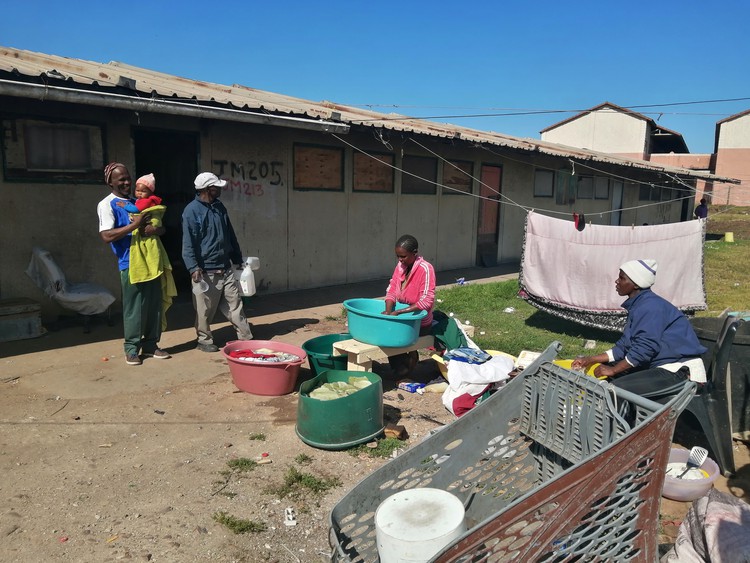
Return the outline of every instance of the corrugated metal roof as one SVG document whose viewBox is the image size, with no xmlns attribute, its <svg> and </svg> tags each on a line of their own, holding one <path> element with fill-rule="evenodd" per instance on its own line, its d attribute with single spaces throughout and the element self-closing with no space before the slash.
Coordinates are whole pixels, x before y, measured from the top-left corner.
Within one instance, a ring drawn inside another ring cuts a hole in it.
<svg viewBox="0 0 750 563">
<path fill-rule="evenodd" d="M 134 97 L 151 97 L 209 102 L 240 110 L 345 122 L 351 124 L 450 139 L 459 139 L 466 142 L 503 147 L 515 150 L 535 152 L 551 156 L 623 166 L 653 171 L 663 171 L 682 176 L 736 182 L 728 178 L 722 178 L 706 173 L 680 168 L 653 165 L 649 162 L 622 158 L 604 153 L 526 138 L 522 138 L 447 124 L 422 120 L 395 114 L 385 114 L 326 101 L 316 102 L 255 89 L 237 84 L 230 86 L 189 79 L 116 62 L 102 63 L 39 53 L 0 46 L 0 71 L 32 78 L 46 77 L 69 82 L 74 85 L 130 88 Z"/>
</svg>

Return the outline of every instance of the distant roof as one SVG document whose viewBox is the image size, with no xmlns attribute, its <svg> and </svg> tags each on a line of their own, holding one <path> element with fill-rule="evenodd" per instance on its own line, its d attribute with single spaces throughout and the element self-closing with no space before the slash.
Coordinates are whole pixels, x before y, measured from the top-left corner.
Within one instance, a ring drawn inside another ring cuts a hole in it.
<svg viewBox="0 0 750 563">
<path fill-rule="evenodd" d="M 527 138 L 523 138 L 423 120 L 393 113 L 385 114 L 327 101 L 315 102 L 260 90 L 237 84 L 229 86 L 175 76 L 117 62 L 101 63 L 4 47 L 0 47 L 0 95 L 19 95 L 18 87 L 35 86 L 42 90 L 46 87 L 80 91 L 81 95 L 106 92 L 111 96 L 144 104 L 144 111 L 158 112 L 168 104 L 178 105 L 182 108 L 201 108 L 230 112 L 234 116 L 268 117 L 281 116 L 275 119 L 303 119 L 320 124 L 338 124 L 406 132 L 476 144 L 489 145 L 582 161 L 589 161 L 652 171 L 663 171 L 687 177 L 734 182 L 729 178 L 721 178 L 705 172 L 653 164 L 645 161 L 624 158 L 600 152 Z"/>
<path fill-rule="evenodd" d="M 544 133 L 580 118 L 586 115 L 605 109 L 610 109 L 647 122 L 649 126 L 649 131 L 652 138 L 652 153 L 667 153 L 671 152 L 680 153 L 690 153 L 681 133 L 669 129 L 658 124 L 651 118 L 647 116 L 610 102 L 605 102 L 554 124 L 540 131 L 540 133 Z"/>
<path fill-rule="evenodd" d="M 717 128 L 722 124 L 727 122 L 732 121 L 745 116 L 750 115 L 750 109 L 749 109 L 742 112 L 729 116 L 728 117 L 717 122 Z"/>
</svg>

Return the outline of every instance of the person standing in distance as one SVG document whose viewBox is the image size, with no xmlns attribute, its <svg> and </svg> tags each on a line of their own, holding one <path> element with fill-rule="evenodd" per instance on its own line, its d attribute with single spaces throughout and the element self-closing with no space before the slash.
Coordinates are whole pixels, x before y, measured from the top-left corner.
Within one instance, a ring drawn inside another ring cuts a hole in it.
<svg viewBox="0 0 750 563">
<path fill-rule="evenodd" d="M 99 221 L 99 233 L 102 240 L 110 245 L 118 259 L 123 303 L 124 348 L 127 365 L 138 365 L 142 363 L 139 353 L 158 359 L 168 359 L 171 355 L 158 347 L 161 331 L 162 296 L 161 283 L 158 278 L 140 283 L 131 283 L 129 277 L 131 237 L 134 231 L 139 230 L 142 237 L 158 236 L 164 233 L 164 227 L 154 227 L 144 215 L 128 213 L 125 207 L 133 202 L 131 194 L 131 175 L 124 164 L 113 162 L 107 165 L 104 170 L 104 180 L 111 190 L 110 194 L 98 203 L 97 210 Z"/>
<path fill-rule="evenodd" d="M 183 238 L 182 255 L 186 268 L 190 273 L 193 286 L 193 302 L 196 314 L 197 349 L 207 353 L 220 350 L 214 341 L 210 325 L 218 308 L 235 329 L 239 340 L 250 340 L 254 337 L 244 313 L 240 292 L 232 271 L 232 263 L 239 265 L 243 262 L 240 248 L 226 209 L 219 198 L 226 181 L 209 172 L 202 172 L 195 179 L 196 198 L 185 207 L 182 217 Z M 203 293 L 195 287 L 204 282 L 209 286 Z"/>
<path fill-rule="evenodd" d="M 695 207 L 694 214 L 695 219 L 707 219 L 708 209 L 707 202 L 706 198 L 702 198 L 699 205 Z"/>
</svg>

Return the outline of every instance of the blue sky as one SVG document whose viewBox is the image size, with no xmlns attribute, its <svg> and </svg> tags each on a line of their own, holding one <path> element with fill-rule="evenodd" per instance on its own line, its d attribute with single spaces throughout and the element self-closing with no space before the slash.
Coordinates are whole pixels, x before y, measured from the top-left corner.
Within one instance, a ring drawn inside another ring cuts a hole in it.
<svg viewBox="0 0 750 563">
<path fill-rule="evenodd" d="M 747 37 L 750 3 L 745 0 L 714 1 L 672 0 L 618 2 L 565 0 L 446 2 L 389 1 L 247 2 L 143 1 L 117 2 L 4 1 L 0 23 L 0 45 L 101 62 L 117 61 L 189 78 L 228 84 L 238 84 L 311 100 L 326 100 L 415 116 L 431 116 L 463 126 L 538 139 L 540 130 L 585 109 L 606 101 L 634 108 L 664 126 L 682 133 L 692 153 L 713 152 L 715 121 L 750 108 L 750 42 Z M 503 114 L 542 110 L 565 110 L 561 113 L 460 117 L 472 114 Z M 741 101 L 672 105 L 664 104 L 745 98 Z"/>
</svg>

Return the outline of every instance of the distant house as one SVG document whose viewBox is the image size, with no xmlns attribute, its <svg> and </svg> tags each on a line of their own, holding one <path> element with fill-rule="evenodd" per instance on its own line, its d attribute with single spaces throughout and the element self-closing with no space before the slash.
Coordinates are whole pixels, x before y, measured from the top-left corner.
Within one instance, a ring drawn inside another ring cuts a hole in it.
<svg viewBox="0 0 750 563">
<path fill-rule="evenodd" d="M 736 185 L 722 182 L 714 183 L 711 192 L 711 202 L 715 204 L 750 206 L 750 109 L 717 122 L 716 127 L 715 162 L 714 174 L 740 179 L 740 183 Z"/>
<path fill-rule="evenodd" d="M 609 102 L 605 102 L 546 128 L 540 132 L 542 140 L 575 147 L 585 148 L 623 157 L 643 160 L 656 164 L 685 168 L 740 180 L 739 184 L 728 182 L 707 182 L 700 179 L 696 184 L 696 200 L 705 196 L 714 204 L 750 206 L 750 118 L 750 110 L 717 122 L 715 150 L 713 154 L 691 154 L 681 134 L 663 127 L 647 116 Z M 652 197 L 644 190 L 641 195 L 644 202 Z"/>
<path fill-rule="evenodd" d="M 165 245 L 175 268 L 177 284 L 187 291 L 188 277 L 180 260 L 181 211 L 194 196 L 193 179 L 199 171 L 211 170 L 230 182 L 223 194 L 244 253 L 261 258 L 261 268 L 256 274 L 260 292 L 279 292 L 388 277 L 394 265 L 393 243 L 404 232 L 417 236 L 424 256 L 440 270 L 520 260 L 526 210 L 571 216 L 573 212 L 584 213 L 589 220 L 607 224 L 673 223 L 690 217 L 683 200 L 695 181 L 718 179 L 702 171 L 667 166 L 544 141 L 519 138 L 325 102 L 313 102 L 238 85 L 220 85 L 168 75 L 115 62 L 106 64 L 0 47 L 0 95 L 3 168 L 0 189 L 4 203 L 0 210 L 0 298 L 27 297 L 43 300 L 40 291 L 22 275 L 35 245 L 48 249 L 72 280 L 97 282 L 120 294 L 114 256 L 97 234 L 96 203 L 110 191 L 103 183 L 102 169 L 109 160 L 125 162 L 135 177 L 152 171 L 157 177 L 157 192 L 167 205 Z M 644 189 L 649 192 L 649 206 L 640 205 Z M 45 301 L 46 313 L 54 312 L 53 305 Z"/>
<path fill-rule="evenodd" d="M 649 160 L 652 154 L 689 153 L 688 148 L 681 134 L 660 126 L 653 119 L 609 102 L 606 102 L 545 128 L 541 132 L 542 139 L 546 141 L 594 150 L 640 160 Z"/>
</svg>

